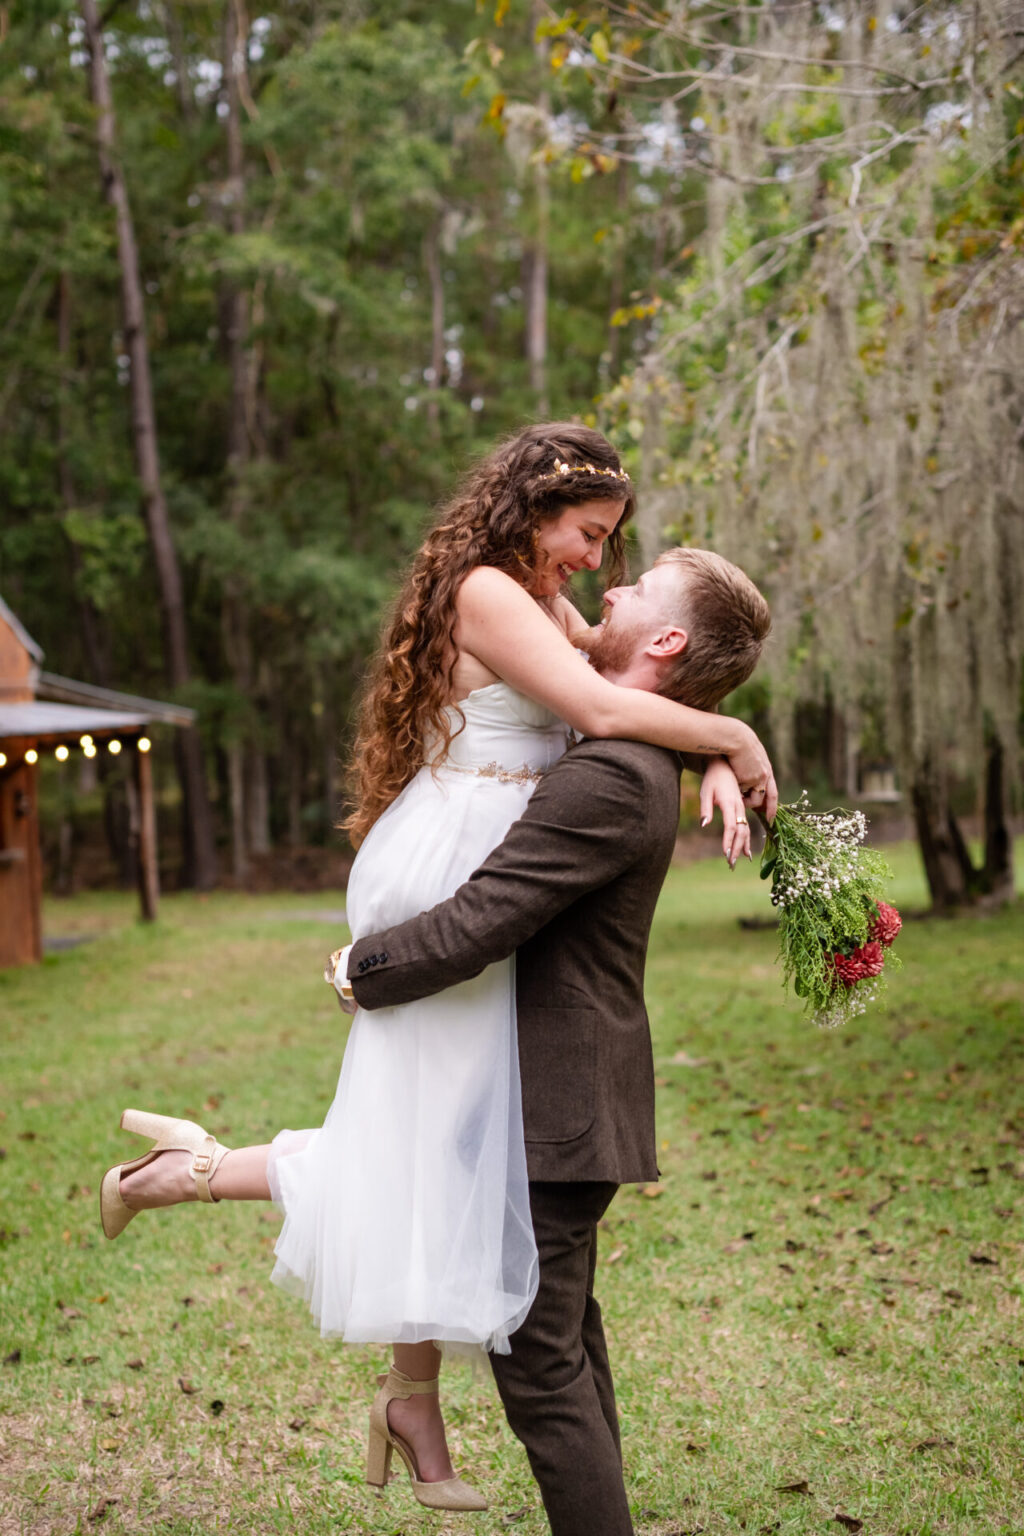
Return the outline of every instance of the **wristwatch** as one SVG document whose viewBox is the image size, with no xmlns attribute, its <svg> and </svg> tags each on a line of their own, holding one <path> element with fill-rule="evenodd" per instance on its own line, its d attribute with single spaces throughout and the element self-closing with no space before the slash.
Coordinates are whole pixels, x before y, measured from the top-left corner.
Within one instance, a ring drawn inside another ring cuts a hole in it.
<svg viewBox="0 0 1024 1536">
<path fill-rule="evenodd" d="M 355 1003 L 353 988 L 347 976 L 348 958 L 352 948 L 351 944 L 331 954 L 325 967 L 324 980 L 333 986 L 343 1002 Z"/>
</svg>

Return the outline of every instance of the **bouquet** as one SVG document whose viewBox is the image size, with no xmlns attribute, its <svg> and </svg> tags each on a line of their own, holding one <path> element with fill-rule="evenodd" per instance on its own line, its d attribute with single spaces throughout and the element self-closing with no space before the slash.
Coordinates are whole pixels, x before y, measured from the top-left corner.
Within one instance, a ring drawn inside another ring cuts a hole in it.
<svg viewBox="0 0 1024 1536">
<path fill-rule="evenodd" d="M 886 956 L 903 923 L 897 910 L 880 898 L 892 873 L 882 856 L 862 846 L 868 827 L 861 811 L 836 810 L 820 813 L 812 811 L 805 793 L 795 804 L 779 807 L 775 820 L 767 828 L 767 840 L 761 858 L 760 878 L 772 880 L 771 902 L 779 910 L 779 950 L 784 984 L 789 983 L 821 1027 L 834 1027 L 859 1014 L 880 994 L 884 964 L 899 965 L 895 956 Z"/>
</svg>

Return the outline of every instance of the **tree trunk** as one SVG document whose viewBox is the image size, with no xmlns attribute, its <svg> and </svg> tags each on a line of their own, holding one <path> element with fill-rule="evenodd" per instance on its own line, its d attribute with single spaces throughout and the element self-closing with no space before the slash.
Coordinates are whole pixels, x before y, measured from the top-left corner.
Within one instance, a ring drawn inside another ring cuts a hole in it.
<svg viewBox="0 0 1024 1536">
<path fill-rule="evenodd" d="M 538 115 L 542 125 L 541 151 L 534 167 L 535 230 L 526 248 L 524 265 L 526 320 L 525 351 L 529 369 L 529 384 L 536 397 L 538 414 L 543 418 L 549 413 L 546 376 L 547 330 L 548 254 L 550 209 L 549 172 L 544 154 L 550 113 L 550 96 L 545 89 L 537 97 Z M 535 48 L 541 71 L 547 72 L 547 43 L 539 38 Z M 534 33 L 544 14 L 544 8 L 536 3 L 532 9 L 532 26 Z"/>
<path fill-rule="evenodd" d="M 930 758 L 915 766 L 911 789 L 911 799 L 920 850 L 933 907 L 937 911 L 947 911 L 971 902 L 974 892 L 974 871 L 961 833 L 950 805 L 946 775 Z"/>
<path fill-rule="evenodd" d="M 57 422 L 57 470 L 60 499 L 64 512 L 71 512 L 78 504 L 76 488 L 71 466 L 69 404 L 71 380 L 72 307 L 70 277 L 63 271 L 57 281 L 57 307 L 59 372 Z M 81 556 L 74 540 L 69 537 L 68 542 L 76 605 L 87 664 L 93 681 L 103 687 L 113 687 L 108 649 L 99 614 L 90 600 L 80 590 Z"/>
<path fill-rule="evenodd" d="M 441 238 L 442 217 L 440 213 L 424 238 L 424 260 L 431 296 L 431 385 L 427 411 L 433 434 L 437 437 L 440 431 L 440 396 L 444 364 L 445 342 L 444 338 L 445 320 L 444 287 L 441 257 Z"/>
<path fill-rule="evenodd" d="M 245 470 L 250 458 L 250 439 L 247 418 L 249 371 L 247 352 L 248 302 L 240 286 L 235 281 L 223 287 L 221 308 L 231 388 L 226 461 L 226 508 L 229 521 L 241 537 L 245 520 Z M 239 54 L 245 45 L 236 0 L 226 0 L 223 30 L 223 77 L 228 108 L 225 120 L 227 171 L 224 194 L 226 224 L 232 237 L 244 233 L 244 153 L 241 132 L 239 79 Z M 238 694 L 247 703 L 251 700 L 253 671 L 249 616 L 242 579 L 236 573 L 225 579 L 222 606 L 222 634 L 227 659 Z M 248 871 L 245 761 L 249 735 L 242 723 L 233 731 L 225 749 L 227 755 L 233 880 L 240 887 L 245 884 Z"/>
<path fill-rule="evenodd" d="M 1001 741 L 993 734 L 987 739 L 984 810 L 984 863 L 981 877 L 984 890 L 994 901 L 1002 903 L 1013 900 L 1015 894 L 1013 873 L 1012 844 L 1006 816 L 1005 756 Z"/>
<path fill-rule="evenodd" d="M 129 357 L 133 443 L 147 529 L 156 570 L 163 623 L 165 665 L 169 683 L 176 692 L 185 689 L 190 680 L 186 623 L 180 573 L 160 476 L 157 434 L 137 246 L 126 186 L 115 152 L 115 119 L 96 0 L 80 0 L 89 54 L 90 95 L 97 112 L 97 149 L 104 192 L 115 211 L 124 326 L 124 344 Z M 177 736 L 177 754 L 182 779 L 186 882 L 209 890 L 216 882 L 216 857 L 200 735 L 194 727 L 180 729 Z"/>
<path fill-rule="evenodd" d="M 173 62 L 175 78 L 175 90 L 182 119 L 188 129 L 193 129 L 197 122 L 197 109 L 188 74 L 188 63 L 182 26 L 177 6 L 173 3 L 168 3 L 163 6 L 166 34 Z"/>
<path fill-rule="evenodd" d="M 610 238 L 615 242 L 610 276 L 608 305 L 609 325 L 607 349 L 609 357 L 608 370 L 611 379 L 617 379 L 620 372 L 622 347 L 625 327 L 611 323 L 611 319 L 623 306 L 625 295 L 626 251 L 629 228 L 629 202 L 632 174 L 628 160 L 623 156 L 619 159 L 616 171 L 616 211 L 615 228 Z"/>
</svg>

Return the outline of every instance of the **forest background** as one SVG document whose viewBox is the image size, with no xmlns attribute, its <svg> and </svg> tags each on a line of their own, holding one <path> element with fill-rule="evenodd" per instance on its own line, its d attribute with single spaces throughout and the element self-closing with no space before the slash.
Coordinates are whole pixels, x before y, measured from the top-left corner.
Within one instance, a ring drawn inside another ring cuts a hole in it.
<svg viewBox="0 0 1024 1536">
<path fill-rule="evenodd" d="M 1024 29 L 1015 0 L 582 6 L 452 0 L 427 5 L 278 0 L 249 14 L 244 0 L 30 0 L 0 12 L 0 591 L 60 673 L 196 707 L 199 722 L 159 752 L 165 815 L 180 812 L 181 852 L 164 832 L 165 874 L 206 889 L 224 873 L 241 882 L 270 849 L 333 839 L 347 725 L 383 610 L 431 512 L 472 457 L 524 420 L 579 415 L 611 433 L 640 486 L 634 567 L 672 541 L 708 545 L 745 566 L 775 611 L 775 642 L 761 676 L 728 703 L 765 733 L 783 779 L 858 794 L 872 769 L 892 767 L 913 817 L 935 906 L 1011 894 L 1008 821 L 1018 797 L 1024 619 Z M 105 761 L 97 785 L 113 846 L 130 859 L 126 769 Z M 85 764 L 47 764 L 51 793 L 67 805 Z M 969 853 L 962 817 L 981 811 L 982 857 Z"/>
</svg>

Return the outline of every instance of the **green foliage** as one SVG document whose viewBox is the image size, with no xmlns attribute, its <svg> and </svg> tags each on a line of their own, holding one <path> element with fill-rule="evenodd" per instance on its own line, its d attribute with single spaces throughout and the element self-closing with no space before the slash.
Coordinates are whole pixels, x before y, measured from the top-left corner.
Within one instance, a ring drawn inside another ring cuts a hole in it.
<svg viewBox="0 0 1024 1536">
<path fill-rule="evenodd" d="M 771 902 L 779 910 L 779 952 L 784 984 L 789 984 L 818 1024 L 832 1027 L 844 1023 L 878 995 L 881 983 L 847 985 L 837 973 L 836 956 L 851 956 L 865 944 L 893 871 L 879 852 L 862 846 L 867 826 L 862 812 L 814 812 L 806 796 L 792 806 L 780 806 L 768 831 L 760 866 L 761 879 L 771 879 Z"/>
</svg>

